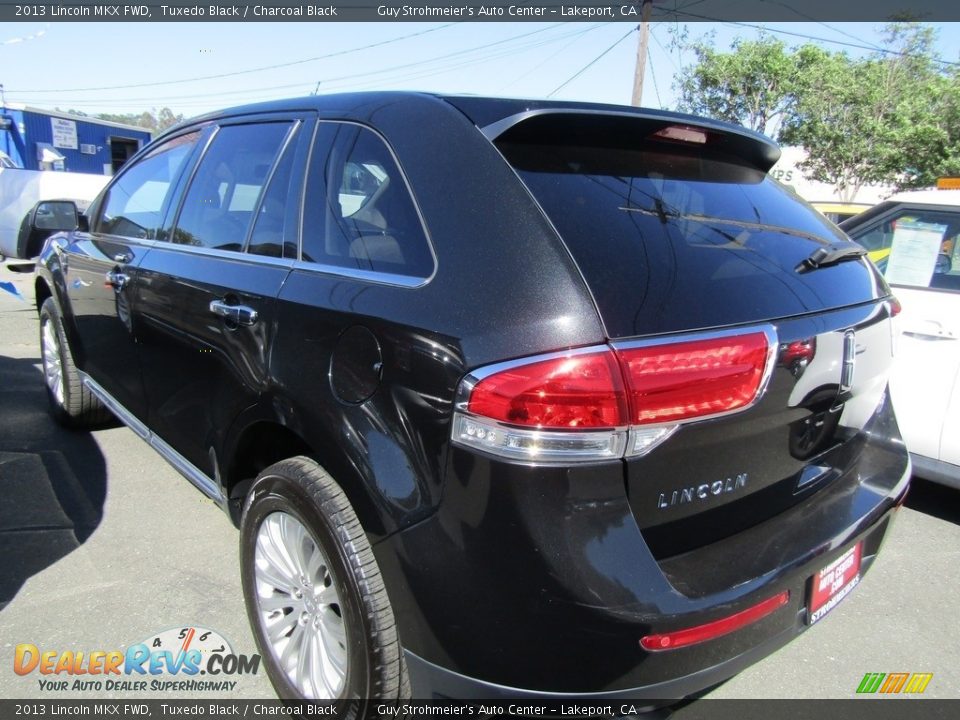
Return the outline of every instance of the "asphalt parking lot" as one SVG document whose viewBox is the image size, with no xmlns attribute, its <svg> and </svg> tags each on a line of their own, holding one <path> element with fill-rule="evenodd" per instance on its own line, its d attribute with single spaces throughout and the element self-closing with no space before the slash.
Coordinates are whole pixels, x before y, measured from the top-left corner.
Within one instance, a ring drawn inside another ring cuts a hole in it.
<svg viewBox="0 0 960 720">
<path fill-rule="evenodd" d="M 171 629 L 193 627 L 216 630 L 239 654 L 256 652 L 241 597 L 236 532 L 227 518 L 128 429 L 116 426 L 91 433 L 68 432 L 55 426 L 46 411 L 30 275 L 18 274 L 0 265 L 0 289 L 7 283 L 22 296 L 0 290 L 0 698 L 69 697 L 119 697 L 119 691 L 55 692 L 40 689 L 37 673 L 19 677 L 13 670 L 15 645 L 30 642 L 42 650 L 121 649 Z M 708 694 L 717 698 L 852 698 L 865 672 L 934 673 L 924 697 L 960 699 L 960 493 L 917 481 L 879 558 L 856 591 L 812 631 Z M 203 697 L 273 698 L 272 689 L 264 674 L 240 676 L 233 692 L 205 693 Z"/>
</svg>

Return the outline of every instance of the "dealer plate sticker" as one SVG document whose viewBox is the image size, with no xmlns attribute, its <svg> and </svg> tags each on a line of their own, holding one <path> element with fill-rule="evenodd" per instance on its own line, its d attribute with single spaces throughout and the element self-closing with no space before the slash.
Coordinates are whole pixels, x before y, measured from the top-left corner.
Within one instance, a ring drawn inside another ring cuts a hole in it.
<svg viewBox="0 0 960 720">
<path fill-rule="evenodd" d="M 862 553 L 862 542 L 860 542 L 813 576 L 808 611 L 808 623 L 812 625 L 821 619 L 847 596 L 860 581 L 860 569 Z"/>
</svg>

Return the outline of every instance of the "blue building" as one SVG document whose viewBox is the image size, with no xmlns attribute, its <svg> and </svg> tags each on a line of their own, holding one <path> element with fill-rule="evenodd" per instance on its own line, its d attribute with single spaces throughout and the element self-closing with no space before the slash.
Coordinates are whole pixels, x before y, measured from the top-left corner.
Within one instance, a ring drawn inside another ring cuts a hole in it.
<svg viewBox="0 0 960 720">
<path fill-rule="evenodd" d="M 17 167 L 33 170 L 53 170 L 112 175 L 136 152 L 151 139 L 151 132 L 143 128 L 56 111 L 51 111 L 20 105 L 8 104 L 0 107 L 0 151 L 8 156 Z"/>
</svg>

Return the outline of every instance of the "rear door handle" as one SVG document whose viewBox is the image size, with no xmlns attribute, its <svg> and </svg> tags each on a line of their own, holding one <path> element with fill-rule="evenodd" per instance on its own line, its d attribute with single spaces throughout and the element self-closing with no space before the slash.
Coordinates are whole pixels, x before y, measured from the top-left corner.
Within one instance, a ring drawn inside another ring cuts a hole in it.
<svg viewBox="0 0 960 720">
<path fill-rule="evenodd" d="M 259 316 L 257 311 L 247 306 L 239 305 L 231 305 L 221 300 L 214 300 L 210 302 L 209 309 L 211 313 L 239 325 L 250 326 L 254 325 L 258 320 Z"/>
</svg>

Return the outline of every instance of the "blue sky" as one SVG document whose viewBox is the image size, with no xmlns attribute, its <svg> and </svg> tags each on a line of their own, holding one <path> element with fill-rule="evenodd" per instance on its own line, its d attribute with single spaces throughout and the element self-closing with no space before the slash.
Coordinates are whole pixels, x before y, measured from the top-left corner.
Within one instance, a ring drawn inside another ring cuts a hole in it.
<svg viewBox="0 0 960 720">
<path fill-rule="evenodd" d="M 633 23 L 433 23 L 379 22 L 357 23 L 53 23 L 0 23 L 0 78 L 7 102 L 88 112 L 134 112 L 166 106 L 187 116 L 247 102 L 328 92 L 375 89 L 412 89 L 445 92 L 558 98 L 629 104 L 637 44 Z M 671 107 L 675 101 L 674 74 L 693 57 L 670 49 L 670 30 L 684 27 L 654 22 L 642 104 L 653 107 Z M 772 23 L 769 29 L 869 47 L 881 43 L 880 23 Z M 718 47 L 727 48 L 734 37 L 756 37 L 756 28 L 724 23 L 692 23 L 687 26 L 691 38 L 713 30 Z M 938 23 L 938 48 L 945 60 L 960 61 L 960 23 Z M 862 56 L 867 51 L 817 40 L 824 47 Z M 802 43 L 804 38 L 781 34 L 788 46 Z"/>
</svg>

